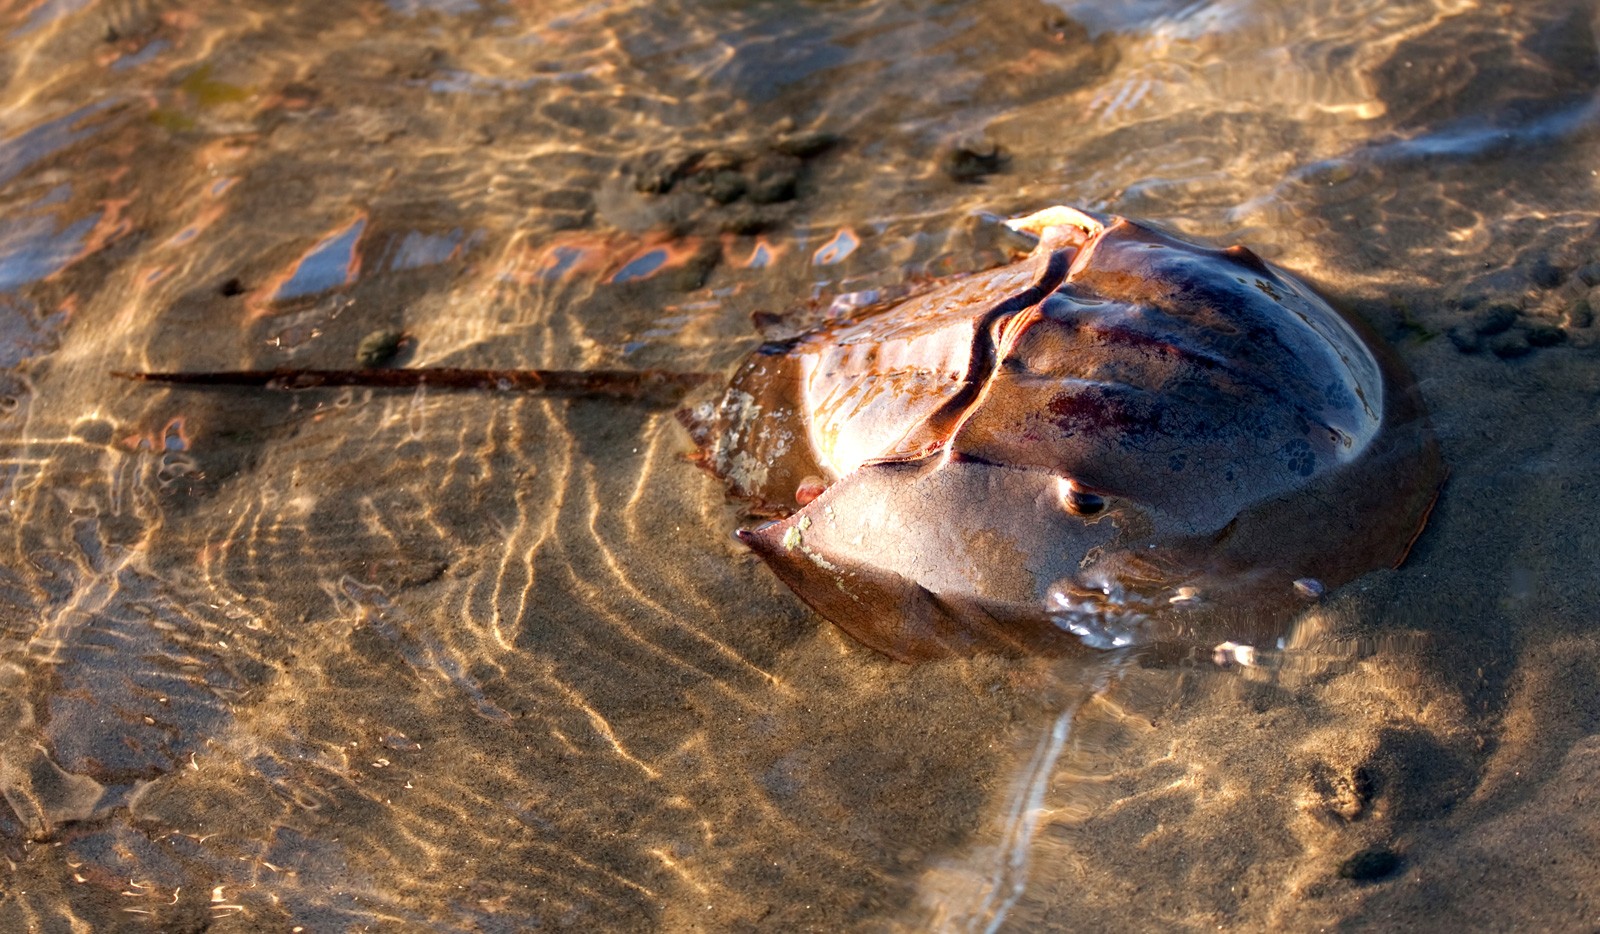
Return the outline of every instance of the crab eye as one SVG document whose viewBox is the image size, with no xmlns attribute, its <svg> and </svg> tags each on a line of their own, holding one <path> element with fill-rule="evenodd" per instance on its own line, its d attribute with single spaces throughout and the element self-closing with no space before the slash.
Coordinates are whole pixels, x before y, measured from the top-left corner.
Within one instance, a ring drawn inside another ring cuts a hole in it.
<svg viewBox="0 0 1600 934">
<path fill-rule="evenodd" d="M 1067 510 L 1074 515 L 1084 517 L 1096 516 L 1105 509 L 1106 501 L 1102 496 L 1085 490 L 1075 480 L 1064 478 L 1060 481 L 1062 502 Z"/>
</svg>

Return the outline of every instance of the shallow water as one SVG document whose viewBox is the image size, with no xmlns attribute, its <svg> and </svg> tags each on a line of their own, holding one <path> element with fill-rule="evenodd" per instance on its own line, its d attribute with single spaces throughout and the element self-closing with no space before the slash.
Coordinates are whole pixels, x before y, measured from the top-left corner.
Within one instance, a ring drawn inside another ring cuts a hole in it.
<svg viewBox="0 0 1600 934">
<path fill-rule="evenodd" d="M 649 2 L 23 0 L 0 5 L 0 508 L 0 845 L 4 928 L 524 930 L 531 927 L 822 930 L 1593 926 L 1600 922 L 1600 634 L 1596 630 L 1599 267 L 1595 7 L 1577 2 L 1055 2 Z M 111 370 L 351 365 L 366 334 L 403 329 L 413 365 L 728 369 L 756 343 L 749 316 L 995 264 L 1004 248 L 986 219 L 1062 203 L 1146 217 L 1218 242 L 1240 241 L 1316 282 L 1396 345 L 1427 397 L 1453 476 L 1409 563 L 1331 593 L 1251 669 L 1218 665 L 1209 649 L 1051 661 L 988 658 L 905 667 L 873 656 L 813 616 L 727 534 L 741 518 L 712 479 L 682 459 L 689 446 L 670 411 L 615 403 L 437 392 L 166 390 L 113 380 Z M 730 173 L 669 184 L 675 153 L 717 153 Z M 954 147 L 994 145 L 1005 159 L 966 173 Z"/>
</svg>

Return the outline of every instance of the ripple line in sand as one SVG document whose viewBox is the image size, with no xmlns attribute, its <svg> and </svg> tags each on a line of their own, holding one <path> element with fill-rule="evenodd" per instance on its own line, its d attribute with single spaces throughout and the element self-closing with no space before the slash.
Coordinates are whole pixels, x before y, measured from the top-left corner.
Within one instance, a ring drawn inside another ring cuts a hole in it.
<svg viewBox="0 0 1600 934">
<path fill-rule="evenodd" d="M 630 753 L 618 737 L 607 719 L 589 703 L 586 697 L 553 673 L 548 674 L 550 684 L 575 707 L 584 713 L 593 727 L 606 741 L 620 758 L 635 766 L 653 780 L 660 778 L 660 773 L 657 769 Z"/>
<path fill-rule="evenodd" d="M 621 510 L 624 526 L 631 542 L 648 542 L 651 536 L 640 526 L 639 506 L 646 496 L 647 486 L 664 463 L 681 469 L 684 460 L 674 456 L 673 444 L 666 439 L 677 437 L 677 427 L 657 415 L 650 420 L 646 443 L 634 489 Z M 709 646 L 735 665 L 754 673 L 788 696 L 789 688 L 774 674 L 753 663 L 729 646 L 692 626 L 685 626 L 690 635 Z M 589 530 L 613 571 L 630 591 L 653 608 L 661 606 L 631 583 L 612 550 L 602 541 L 595 512 L 590 517 Z M 708 616 L 715 614 L 719 609 L 696 590 L 683 588 L 680 592 L 689 597 L 696 608 Z"/>
<path fill-rule="evenodd" d="M 711 649 L 743 670 L 754 672 L 766 682 L 785 690 L 776 677 L 743 657 L 721 642 L 707 635 L 680 614 L 648 594 L 635 584 L 618 555 L 600 531 L 599 519 L 603 511 L 594 472 L 591 467 L 583 472 L 588 490 L 583 500 L 589 504 L 585 525 L 589 537 L 619 589 L 636 602 L 666 619 L 670 628 Z M 640 645 L 646 645 L 680 665 L 704 675 L 734 699 L 747 704 L 732 685 L 665 646 L 633 633 L 623 620 L 618 619 L 618 629 Z"/>
<path fill-rule="evenodd" d="M 461 662 L 441 645 L 423 640 L 412 629 L 422 628 L 409 626 L 406 615 L 392 604 L 382 588 L 363 584 L 345 575 L 329 592 L 336 600 L 341 595 L 357 608 L 383 639 L 390 643 L 417 675 L 420 683 L 431 686 L 440 678 L 471 699 L 476 712 L 494 722 L 510 722 L 514 717 L 488 697 L 481 684 L 465 670 Z M 426 677 L 428 673 L 436 675 L 437 679 Z"/>
<path fill-rule="evenodd" d="M 554 437 L 541 438 L 561 455 L 555 465 L 546 464 L 546 473 L 555 468 L 555 475 L 550 485 L 556 492 L 552 502 L 537 504 L 531 503 L 533 495 L 526 485 L 519 485 L 514 495 L 518 521 L 502 549 L 498 572 L 494 576 L 490 629 L 497 643 L 505 650 L 515 649 L 514 638 L 506 636 L 506 623 L 519 628 L 533 609 L 533 595 L 537 581 L 535 560 L 555 533 L 557 521 L 573 471 L 573 443 L 570 433 L 552 411 L 554 404 L 548 400 L 540 400 L 539 412 L 544 423 L 544 430 Z M 514 435 L 511 445 L 521 449 L 528 439 Z M 520 587 L 510 583 L 513 566 L 521 580 Z M 513 588 L 515 592 L 513 603 L 506 593 Z"/>
</svg>

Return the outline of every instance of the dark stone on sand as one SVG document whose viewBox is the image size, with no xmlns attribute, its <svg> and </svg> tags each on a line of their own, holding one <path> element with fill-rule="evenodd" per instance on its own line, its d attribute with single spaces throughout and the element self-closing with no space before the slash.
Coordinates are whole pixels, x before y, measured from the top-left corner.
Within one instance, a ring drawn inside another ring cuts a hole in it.
<svg viewBox="0 0 1600 934">
<path fill-rule="evenodd" d="M 1538 287 L 1546 289 L 1555 288 L 1565 281 L 1566 273 L 1547 259 L 1541 258 L 1533 263 L 1528 272 L 1530 280 Z"/>
<path fill-rule="evenodd" d="M 235 297 L 246 292 L 247 290 L 240 279 L 236 277 L 232 277 L 223 282 L 219 288 L 219 294 L 224 297 Z"/>
<path fill-rule="evenodd" d="M 1585 286 L 1593 287 L 1600 284 L 1600 262 L 1592 262 L 1582 266 L 1576 270 L 1575 275 Z"/>
<path fill-rule="evenodd" d="M 1515 322 L 1519 312 L 1517 306 L 1504 302 L 1490 305 L 1478 315 L 1474 323 L 1474 329 L 1477 334 L 1484 337 L 1500 334 L 1509 330 Z"/>
<path fill-rule="evenodd" d="M 1007 158 L 1006 154 L 999 144 L 991 141 L 973 141 L 954 144 L 940 156 L 940 166 L 945 175 L 956 181 L 971 182 L 999 172 L 1003 169 Z"/>
<path fill-rule="evenodd" d="M 385 366 L 393 362 L 406 343 L 406 335 L 398 329 L 386 328 L 372 332 L 362 339 L 356 351 L 356 358 L 359 365 L 366 368 L 376 368 Z"/>
<path fill-rule="evenodd" d="M 1373 847 L 1357 853 L 1346 860 L 1339 866 L 1338 875 L 1342 878 L 1361 883 L 1377 882 L 1395 875 L 1404 866 L 1404 860 L 1401 855 L 1386 847 Z"/>
<path fill-rule="evenodd" d="M 772 148 L 776 151 L 803 159 L 809 159 L 817 156 L 838 144 L 842 140 L 838 135 L 823 131 L 810 131 L 782 136 L 773 143 Z"/>
<path fill-rule="evenodd" d="M 1534 347 L 1549 347 L 1564 343 L 1567 339 L 1567 334 L 1562 328 L 1548 324 L 1531 324 L 1524 329 L 1527 342 Z"/>
<path fill-rule="evenodd" d="M 1477 354 L 1482 348 L 1482 342 L 1474 330 L 1464 326 L 1456 326 L 1449 329 L 1447 336 L 1454 347 L 1463 354 Z"/>
<path fill-rule="evenodd" d="M 1511 359 L 1524 356 L 1531 352 L 1532 347 L 1523 331 L 1509 331 L 1495 335 L 1488 340 L 1488 347 L 1492 353 L 1503 359 Z"/>
</svg>

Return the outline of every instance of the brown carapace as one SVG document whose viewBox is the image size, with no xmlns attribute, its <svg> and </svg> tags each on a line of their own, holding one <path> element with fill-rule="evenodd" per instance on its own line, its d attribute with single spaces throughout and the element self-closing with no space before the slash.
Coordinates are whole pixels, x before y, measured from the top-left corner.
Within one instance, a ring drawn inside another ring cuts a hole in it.
<svg viewBox="0 0 1600 934">
<path fill-rule="evenodd" d="M 1383 350 L 1308 288 L 1241 247 L 1213 250 L 1133 220 L 1056 207 L 1010 223 L 1040 239 L 1032 254 L 1015 264 L 947 281 L 898 304 L 872 308 L 758 349 L 719 401 L 684 413 L 702 460 L 738 496 L 784 518 L 737 533 L 786 584 L 821 614 L 866 645 L 904 661 L 986 652 L 1050 652 L 1171 640 L 1273 638 L 1312 594 L 1403 558 L 1441 486 L 1444 470 L 1415 387 Z"/>
<path fill-rule="evenodd" d="M 756 512 L 783 517 L 737 533 L 804 601 L 863 644 L 907 661 L 986 652 L 1059 652 L 1176 640 L 1259 642 L 1271 638 L 1316 595 L 1377 567 L 1399 564 L 1423 526 L 1445 472 L 1414 383 L 1383 348 L 1304 285 L 1241 247 L 1210 249 L 1137 221 L 1056 206 L 1009 223 L 1038 241 L 1031 254 L 1011 265 L 937 283 L 904 301 L 865 308 L 760 348 L 744 363 L 721 398 L 680 412 L 704 464 Z M 400 369 L 122 374 L 152 381 L 307 388 L 332 385 L 429 386 L 673 401 L 707 378 L 703 373 Z"/>
</svg>

